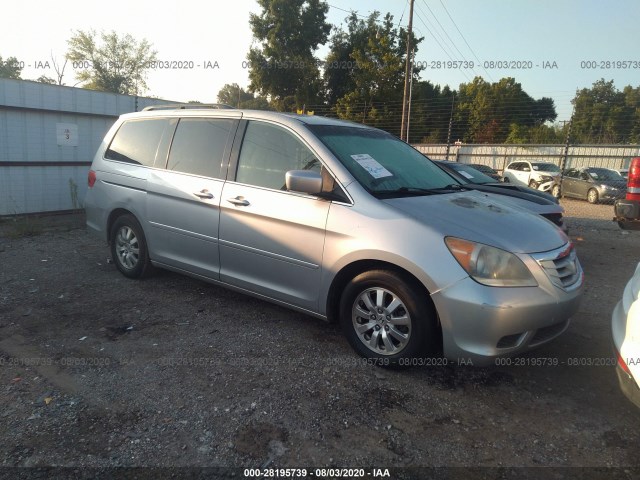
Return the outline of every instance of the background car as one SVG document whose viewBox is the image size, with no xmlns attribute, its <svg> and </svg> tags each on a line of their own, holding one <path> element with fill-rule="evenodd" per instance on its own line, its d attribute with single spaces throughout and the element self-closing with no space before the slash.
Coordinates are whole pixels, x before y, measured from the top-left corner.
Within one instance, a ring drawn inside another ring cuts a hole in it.
<svg viewBox="0 0 640 480">
<path fill-rule="evenodd" d="M 636 157 L 631 160 L 627 179 L 626 196 L 617 200 L 614 205 L 615 220 L 622 229 L 640 230 L 640 157 Z"/>
<path fill-rule="evenodd" d="M 617 358 L 617 375 L 622 392 L 636 405 L 640 408 L 640 297 L 640 264 L 637 265 L 635 273 L 626 286 L 622 298 L 615 307 L 612 316 L 612 332 L 615 351 Z"/>
<path fill-rule="evenodd" d="M 525 185 L 531 188 L 537 189 L 542 186 L 543 191 L 549 191 L 552 186 L 552 180 L 556 177 L 560 176 L 560 170 L 558 166 L 552 163 L 542 162 L 517 161 L 509 164 L 505 169 L 503 173 L 504 182 L 516 183 Z"/>
<path fill-rule="evenodd" d="M 492 168 L 487 165 L 479 164 L 477 164 L 473 163 L 475 164 L 467 164 L 471 167 L 481 172 L 497 181 L 502 181 L 502 177 L 496 170 Z"/>
<path fill-rule="evenodd" d="M 544 217 L 551 221 L 567 233 L 567 228 L 563 218 L 564 208 L 558 204 L 558 200 L 547 193 L 527 187 L 497 182 L 492 178 L 477 170 L 470 164 L 465 164 L 456 162 L 436 161 L 436 163 L 465 185 L 476 190 L 495 195 L 500 195 L 503 201 L 519 206 Z"/>
<path fill-rule="evenodd" d="M 560 189 L 560 193 L 564 196 L 585 199 L 590 203 L 595 204 L 599 202 L 613 201 L 625 197 L 626 193 L 626 185 L 627 181 L 617 172 L 608 168 L 588 167 L 589 168 L 577 169 L 571 168 L 565 171 Z"/>
<path fill-rule="evenodd" d="M 628 177 L 629 169 L 614 169 L 614 171 L 618 172 L 623 178 L 627 179 Z"/>
</svg>

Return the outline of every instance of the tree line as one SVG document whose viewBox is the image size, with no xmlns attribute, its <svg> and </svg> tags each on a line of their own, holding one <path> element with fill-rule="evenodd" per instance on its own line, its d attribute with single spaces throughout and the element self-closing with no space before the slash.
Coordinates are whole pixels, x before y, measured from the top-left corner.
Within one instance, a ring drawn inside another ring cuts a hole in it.
<svg viewBox="0 0 640 480">
<path fill-rule="evenodd" d="M 261 13 L 251 14 L 249 22 L 255 40 L 247 55 L 250 82 L 246 90 L 235 83 L 225 85 L 217 94 L 218 101 L 235 107 L 311 113 L 345 119 L 378 127 L 400 136 L 408 31 L 394 22 L 393 15 L 375 12 L 364 18 L 352 12 L 346 19 L 346 26 L 336 28 L 326 22 L 328 4 L 322 0 L 257 0 Z M 479 76 L 455 89 L 421 79 L 422 67 L 417 66 L 412 69 L 409 139 L 413 143 L 442 143 L 457 141 L 468 143 L 564 143 L 569 125 L 556 123 L 557 113 L 553 99 L 546 97 L 533 99 L 512 76 L 489 83 Z M 40 77 L 38 81 L 61 84 L 67 61 L 85 64 L 89 67 L 78 71 L 75 76 L 83 87 L 97 90 L 137 95 L 147 90 L 146 78 L 149 65 L 156 60 L 156 53 L 149 42 L 113 32 L 75 31 L 69 40 L 64 64 L 52 59 L 58 79 Z M 640 87 L 625 86 L 620 92 L 611 81 L 602 79 L 576 93 L 571 128 L 571 143 L 640 143 Z M 16 59 L 11 57 L 4 61 L 0 58 L 0 77 L 20 78 L 21 70 Z M 325 59 L 316 58 L 318 47 L 329 44 Z M 415 56 L 423 39 L 413 36 L 411 43 Z"/>
</svg>

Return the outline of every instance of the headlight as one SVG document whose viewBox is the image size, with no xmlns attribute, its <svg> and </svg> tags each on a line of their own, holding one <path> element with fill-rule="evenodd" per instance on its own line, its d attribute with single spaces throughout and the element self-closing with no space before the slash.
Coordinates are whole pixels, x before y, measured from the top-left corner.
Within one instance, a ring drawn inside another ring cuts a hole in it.
<svg viewBox="0 0 640 480">
<path fill-rule="evenodd" d="M 548 175 L 541 175 L 540 178 L 541 181 L 544 182 L 550 181 L 553 180 L 553 177 Z"/>
<path fill-rule="evenodd" d="M 488 286 L 511 287 L 537 286 L 538 285 L 530 271 L 517 256 L 509 252 L 490 246 L 453 237 L 446 237 L 445 242 L 449 250 L 461 266 L 475 281 Z"/>
</svg>

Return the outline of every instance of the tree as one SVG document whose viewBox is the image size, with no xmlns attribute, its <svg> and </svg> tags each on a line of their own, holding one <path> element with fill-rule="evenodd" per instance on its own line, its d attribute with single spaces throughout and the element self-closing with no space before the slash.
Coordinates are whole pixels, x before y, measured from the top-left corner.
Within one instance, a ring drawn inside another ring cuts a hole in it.
<svg viewBox="0 0 640 480">
<path fill-rule="evenodd" d="M 411 113 L 409 125 L 410 140 L 425 143 L 446 143 L 448 135 L 449 123 L 452 112 L 452 106 L 456 105 L 455 93 L 447 86 L 442 88 L 438 85 L 434 85 L 428 81 L 413 82 Z M 456 140 L 455 136 L 452 141 Z"/>
<path fill-rule="evenodd" d="M 602 79 L 595 82 L 590 89 L 585 88 L 577 92 L 572 102 L 575 108 L 573 117 L 572 136 L 575 141 L 583 143 L 624 143 L 640 141 L 640 87 L 634 88 L 630 86 L 625 87 L 623 91 L 619 91 L 615 86 L 613 80 L 609 81 Z"/>
<path fill-rule="evenodd" d="M 57 84 L 56 80 L 45 75 L 42 75 L 36 79 L 36 82 L 53 85 L 55 85 Z"/>
<path fill-rule="evenodd" d="M 456 134 L 466 142 L 479 143 L 504 143 L 510 136 L 512 141 L 522 138 L 523 130 L 515 127 L 524 127 L 541 132 L 540 128 L 545 122 L 554 121 L 557 117 L 553 100 L 546 97 L 535 100 L 523 90 L 521 84 L 516 82 L 514 78 L 508 77 L 491 84 L 480 77 L 476 77 L 472 82 L 459 85 L 459 102 L 455 112 Z"/>
<path fill-rule="evenodd" d="M 16 57 L 8 57 L 6 61 L 3 61 L 0 55 L 0 78 L 19 79 L 21 74 L 22 68 L 21 64 Z"/>
<path fill-rule="evenodd" d="M 100 34 L 101 44 L 98 44 L 96 31 L 86 31 L 79 30 L 68 40 L 69 50 L 66 57 L 71 62 L 89 67 L 78 70 L 77 79 L 84 83 L 84 87 L 91 89 L 109 92 L 132 95 L 137 95 L 147 90 L 146 74 L 150 64 L 156 60 L 156 53 L 145 39 L 139 42 L 128 34 L 121 37 L 114 31 Z"/>
<path fill-rule="evenodd" d="M 396 135 L 400 134 L 406 51 L 406 30 L 395 28 L 392 15 L 387 14 L 381 22 L 379 12 L 373 12 L 366 20 L 359 19 L 354 13 L 348 19 L 347 32 L 339 31 L 332 37 L 331 47 L 325 66 L 325 74 L 327 94 L 330 101 L 335 101 L 335 112 L 340 118 L 363 122 L 386 130 Z M 412 44 L 417 46 L 422 39 L 413 39 Z M 413 73 L 416 79 L 420 69 L 414 69 Z"/>
<path fill-rule="evenodd" d="M 53 52 L 51 52 L 51 61 L 56 75 L 56 79 L 43 75 L 36 79 L 37 82 L 54 85 L 65 85 L 62 81 L 67 64 L 69 60 L 65 57 L 63 65 L 54 57 Z"/>
<path fill-rule="evenodd" d="M 323 0 L 257 0 L 262 10 L 261 15 L 251 14 L 250 24 L 257 47 L 252 47 L 248 53 L 250 86 L 249 90 L 270 98 L 272 104 L 279 110 L 293 110 L 311 104 L 318 103 L 322 98 L 322 84 L 318 68 L 318 61 L 314 55 L 316 49 L 327 41 L 331 26 L 326 21 L 328 6 Z"/>
<path fill-rule="evenodd" d="M 224 104 L 236 107 L 237 108 L 263 110 L 271 110 L 268 100 L 263 97 L 257 96 L 249 92 L 247 92 L 237 84 L 225 84 L 219 91 L 217 96 L 218 102 Z"/>
</svg>

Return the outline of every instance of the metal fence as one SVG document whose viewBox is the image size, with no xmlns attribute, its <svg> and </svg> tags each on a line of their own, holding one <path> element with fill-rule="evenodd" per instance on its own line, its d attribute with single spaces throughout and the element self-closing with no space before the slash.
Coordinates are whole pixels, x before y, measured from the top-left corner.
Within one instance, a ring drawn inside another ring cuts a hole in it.
<svg viewBox="0 0 640 480">
<path fill-rule="evenodd" d="M 466 163 L 473 163 L 487 165 L 498 171 L 502 171 L 510 163 L 517 160 L 542 161 L 552 163 L 561 166 L 565 151 L 565 145 L 530 145 L 478 144 L 466 144 L 459 146 L 452 145 L 449 150 L 448 160 Z M 640 156 L 640 145 L 572 145 L 568 148 L 566 168 L 599 167 L 615 169 L 628 168 L 631 157 Z M 432 159 L 441 160 L 447 159 L 447 144 L 418 144 L 413 146 Z"/>
</svg>

